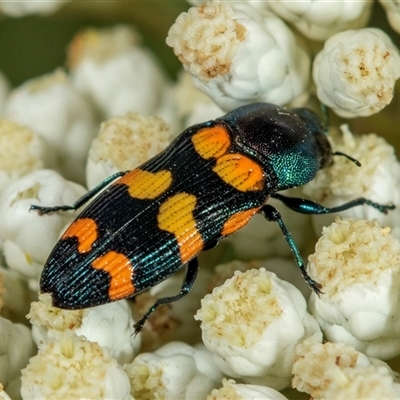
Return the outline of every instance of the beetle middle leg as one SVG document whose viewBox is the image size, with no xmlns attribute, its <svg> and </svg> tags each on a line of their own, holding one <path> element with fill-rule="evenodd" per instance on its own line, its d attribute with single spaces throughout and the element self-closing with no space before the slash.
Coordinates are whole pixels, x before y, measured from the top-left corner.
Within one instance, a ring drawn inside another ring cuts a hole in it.
<svg viewBox="0 0 400 400">
<path fill-rule="evenodd" d="M 284 237 L 290 248 L 303 277 L 307 283 L 316 294 L 322 294 L 321 290 L 322 286 L 317 282 L 310 277 L 307 272 L 305 268 L 304 262 L 299 250 L 292 236 L 288 230 L 282 219 L 281 215 L 278 210 L 268 204 L 261 208 L 261 211 L 265 218 L 269 221 L 277 222 L 284 236 Z"/>
<path fill-rule="evenodd" d="M 198 268 L 198 261 L 196 257 L 188 262 L 187 268 L 186 275 L 183 281 L 180 292 L 177 295 L 158 299 L 152 307 L 148 311 L 139 321 L 134 324 L 135 334 L 136 335 L 142 330 L 143 326 L 146 321 L 157 308 L 158 306 L 163 305 L 174 302 L 180 299 L 189 293 L 192 288 L 194 283 L 197 276 Z"/>
</svg>

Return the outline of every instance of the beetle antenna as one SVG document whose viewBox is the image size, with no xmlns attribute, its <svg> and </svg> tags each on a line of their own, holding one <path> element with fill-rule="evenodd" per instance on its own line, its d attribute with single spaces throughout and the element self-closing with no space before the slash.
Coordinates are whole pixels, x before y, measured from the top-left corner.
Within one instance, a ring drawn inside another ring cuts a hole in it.
<svg viewBox="0 0 400 400">
<path fill-rule="evenodd" d="M 329 129 L 329 112 L 328 108 L 325 104 L 321 103 L 320 105 L 323 116 L 323 123 L 324 131 L 325 135 L 328 135 Z M 346 157 L 349 160 L 353 162 L 356 166 L 361 167 L 361 163 L 359 161 L 352 157 L 344 153 L 337 151 L 332 153 L 332 155 L 337 155 Z"/>
<path fill-rule="evenodd" d="M 332 153 L 333 157 L 335 155 L 343 156 L 345 157 L 354 163 L 356 166 L 361 167 L 361 163 L 359 161 L 352 157 L 344 153 L 337 151 Z"/>
</svg>

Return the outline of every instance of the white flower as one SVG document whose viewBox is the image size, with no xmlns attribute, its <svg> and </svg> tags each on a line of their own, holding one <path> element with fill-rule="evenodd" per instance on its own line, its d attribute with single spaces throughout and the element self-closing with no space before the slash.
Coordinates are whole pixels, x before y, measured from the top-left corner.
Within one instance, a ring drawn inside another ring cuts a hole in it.
<svg viewBox="0 0 400 400">
<path fill-rule="evenodd" d="M 266 261 L 259 262 L 259 268 L 263 268 L 274 273 L 281 279 L 290 283 L 298 289 L 307 300 L 310 294 L 310 288 L 304 279 L 300 272 L 299 268 L 291 254 L 288 258 L 278 258 L 268 257 Z M 312 236 L 307 231 L 307 238 L 310 242 Z"/>
<path fill-rule="evenodd" d="M 233 400 L 231 399 L 240 400 L 287 400 L 287 398 L 283 395 L 274 389 L 265 386 L 244 384 L 237 384 L 234 380 L 230 379 L 228 380 L 224 378 L 222 381 L 223 387 L 219 389 L 214 389 L 211 394 L 207 396 L 207 400 Z"/>
<path fill-rule="evenodd" d="M 308 338 L 297 346 L 296 351 L 296 359 L 293 365 L 292 371 L 294 375 L 291 386 L 301 392 L 306 392 L 313 398 L 336 398 L 327 396 L 326 392 L 331 384 L 334 382 L 338 372 L 332 371 L 336 368 L 341 370 L 341 374 L 347 369 L 365 368 L 371 366 L 375 368 L 386 369 L 392 377 L 392 382 L 395 376 L 386 363 L 377 359 L 370 359 L 363 354 L 357 351 L 351 346 L 347 346 L 343 343 L 320 342 L 318 337 L 315 335 Z M 351 396 L 348 398 L 363 398 L 365 397 Z"/>
<path fill-rule="evenodd" d="M 193 82 L 192 76 L 186 70 L 181 70 L 178 75 L 176 83 L 174 87 L 175 100 L 177 108 L 177 112 L 181 118 L 185 118 L 189 114 L 190 114 L 197 104 L 212 104 L 212 100 L 207 96 L 196 88 Z M 205 119 L 197 122 L 202 122 L 208 119 Z M 220 115 L 223 114 L 222 110 Z"/>
<path fill-rule="evenodd" d="M 269 3 L 268 5 L 269 2 L 254 0 L 243 0 L 244 3 L 247 3 L 253 8 L 268 9 Z M 219 0 L 186 0 L 186 2 L 193 6 L 198 6 L 202 4 L 213 3 L 211 2 L 217 3 L 221 1 Z M 228 3 L 234 3 L 237 1 L 235 0 L 224 0 Z"/>
<path fill-rule="evenodd" d="M 4 119 L 0 119 L 0 191 L 9 183 L 34 170 L 55 164 L 52 158 L 53 153 L 40 136 L 29 128 L 18 124 L 9 120 Z"/>
<path fill-rule="evenodd" d="M 0 400 L 12 400 L 4 390 L 3 386 L 0 382 Z"/>
<path fill-rule="evenodd" d="M 116 359 L 121 365 L 125 363 L 130 362 L 139 351 L 141 340 L 141 335 L 134 336 L 134 328 L 135 320 L 133 319 L 131 311 L 126 300 L 115 302 L 92 308 L 83 310 L 81 326 L 74 331 L 77 335 L 86 337 L 88 340 L 99 343 L 103 347 L 110 348 L 112 357 Z"/>
<path fill-rule="evenodd" d="M 112 28 L 104 29 L 88 29 L 75 36 L 69 48 L 68 62 L 73 82 L 77 89 L 86 94 L 96 106 L 105 119 L 132 111 L 144 114 L 158 115 L 158 109 L 162 110 L 161 114 L 173 116 L 173 113 L 167 113 L 165 109 L 166 105 L 164 97 L 169 98 L 169 83 L 159 65 L 148 50 L 138 45 L 139 39 L 138 34 L 127 26 L 119 25 Z M 169 106 L 174 108 L 173 102 L 169 102 Z"/>
<path fill-rule="evenodd" d="M 355 220 L 341 220 L 337 218 L 336 222 L 323 230 L 323 234 L 317 243 L 315 253 L 309 257 L 308 272 L 310 276 L 322 285 L 322 293 L 319 297 L 312 292 L 309 302 L 310 311 L 317 320 L 327 339 L 333 342 L 342 341 L 369 356 L 379 358 L 383 360 L 400 354 L 400 242 L 390 235 L 390 228 L 381 228 L 377 221 Z"/>
<path fill-rule="evenodd" d="M 30 399 L 41 400 L 53 398 L 62 399 L 68 398 L 73 399 L 130 399 L 130 387 L 128 378 L 119 364 L 111 357 L 106 349 L 101 348 L 98 344 L 70 334 L 64 334 L 58 339 L 53 339 L 47 342 L 39 351 L 38 355 L 30 359 L 28 366 L 22 370 L 22 381 L 21 394 L 23 399 Z"/>
<path fill-rule="evenodd" d="M 280 19 L 270 14 L 260 13 L 247 4 L 238 2 L 231 5 L 224 3 L 213 3 L 191 8 L 188 12 L 180 15 L 168 33 L 167 42 L 184 66 L 195 78 L 195 85 L 206 94 L 224 111 L 252 102 L 263 101 L 283 105 L 306 93 L 308 88 L 310 59 L 296 42 L 294 35 Z"/>
<path fill-rule="evenodd" d="M 313 66 L 313 77 L 319 100 L 341 117 L 350 118 L 358 116 L 368 116 L 378 112 L 391 102 L 395 83 L 400 75 L 400 58 L 398 50 L 387 35 L 381 30 L 373 28 L 346 31 L 334 35 L 325 42 L 323 50 L 316 56 Z"/>
<path fill-rule="evenodd" d="M 163 345 L 172 339 L 178 341 L 183 341 L 190 344 L 194 344 L 201 341 L 201 335 L 200 324 L 194 321 L 194 315 L 199 308 L 201 300 L 208 292 L 211 274 L 206 268 L 200 268 L 197 275 L 195 284 L 189 294 L 180 300 L 167 305 L 158 307 L 146 322 L 142 330 L 142 350 L 148 351 L 152 351 Z M 135 319 L 139 320 L 158 299 L 178 294 L 181 289 L 183 276 L 179 272 L 149 290 L 136 296 L 132 307 Z"/>
<path fill-rule="evenodd" d="M 2 317 L 0 317 L 0 381 L 8 395 L 13 399 L 20 399 L 21 375 L 21 369 L 27 365 L 29 358 L 33 356 L 35 351 L 35 347 L 31 335 L 30 330 L 25 326 L 21 324 L 14 324 Z"/>
<path fill-rule="evenodd" d="M 303 187 L 304 194 L 311 199 L 328 207 L 335 207 L 359 197 L 364 197 L 382 205 L 393 204 L 398 207 L 394 210 L 389 211 L 386 215 L 367 205 L 355 207 L 337 214 L 343 217 L 366 219 L 378 218 L 382 225 L 391 225 L 394 235 L 400 238 L 400 191 L 396 188 L 400 188 L 400 164 L 396 157 L 394 148 L 381 137 L 374 134 L 366 134 L 353 136 L 346 125 L 341 126 L 342 135 L 328 135 L 334 151 L 339 151 L 357 159 L 361 164 L 360 168 L 343 156 L 334 156 L 334 161 L 332 165 L 318 172 L 317 176 L 313 180 Z M 335 220 L 335 214 L 312 216 L 315 231 L 319 236 L 323 226 L 327 226 Z"/>
<path fill-rule="evenodd" d="M 18 88 L 12 91 L 5 106 L 5 117 L 28 126 L 44 138 L 51 145 L 59 160 L 59 169 L 66 178 L 82 182 L 84 181 L 84 168 L 90 143 L 96 132 L 96 123 L 93 109 L 87 100 L 72 85 L 65 74 L 59 70 L 54 73 L 30 80 Z"/>
<path fill-rule="evenodd" d="M 301 274 L 297 265 L 292 257 L 286 258 L 278 258 L 268 257 L 268 259 L 264 261 L 251 261 L 245 262 L 236 260 L 226 263 L 216 265 L 214 269 L 214 273 L 210 278 L 208 284 L 208 292 L 211 292 L 215 287 L 223 285 L 226 280 L 232 278 L 237 270 L 243 272 L 253 269 L 258 269 L 263 268 L 268 271 L 275 273 L 279 278 L 290 283 L 298 289 L 299 289 L 306 299 L 310 294 L 310 289 Z"/>
<path fill-rule="evenodd" d="M 356 29 L 364 27 L 369 20 L 371 8 L 373 2 L 367 1 L 355 1 L 339 0 L 335 1 L 313 0 L 293 1 L 277 0 L 268 2 L 269 7 L 278 15 L 295 26 L 299 31 L 307 37 L 314 40 L 322 41 L 339 32 L 350 29 Z"/>
<path fill-rule="evenodd" d="M 28 287 L 27 281 L 15 271 L 5 268 L 0 265 L 0 307 L 1 315 L 13 322 L 26 323 L 26 315 L 29 311 L 31 299 L 31 293 Z M 18 298 L 18 302 L 14 300 Z"/>
<path fill-rule="evenodd" d="M 387 18 L 391 27 L 398 33 L 400 33 L 400 1 L 398 0 L 379 0 L 380 3 L 384 9 L 385 9 Z"/>
<path fill-rule="evenodd" d="M 67 331 L 72 331 L 81 327 L 82 323 L 83 315 L 84 310 L 81 309 L 77 310 L 65 310 L 52 306 L 51 294 L 39 294 L 39 301 L 31 303 L 31 308 L 27 318 L 33 326 L 33 328 L 40 327 L 41 331 L 36 330 L 34 333 L 34 340 L 38 346 L 42 346 L 47 339 L 46 335 L 56 337 L 58 332 L 63 333 Z"/>
<path fill-rule="evenodd" d="M 131 394 L 136 399 L 147 399 L 182 400 L 202 400 L 214 388 L 218 386 L 222 376 L 218 369 L 215 365 L 211 354 L 201 345 L 194 347 L 188 345 L 182 342 L 171 342 L 152 353 L 143 353 L 136 357 L 133 362 L 124 366 L 124 368 L 129 377 L 131 384 Z"/>
<path fill-rule="evenodd" d="M 184 125 L 186 128 L 192 126 L 196 124 L 215 119 L 225 114 L 218 105 L 212 102 L 206 102 L 202 103 L 198 103 L 186 117 L 184 121 Z"/>
<path fill-rule="evenodd" d="M 187 71 L 182 70 L 178 76 L 178 80 L 174 88 L 174 99 L 179 117 L 183 120 L 183 124 L 185 128 L 208 120 L 217 118 L 224 114 L 224 113 L 210 98 L 200 91 L 194 86 L 192 77 Z M 177 135 L 180 132 L 176 132 Z"/>
<path fill-rule="evenodd" d="M 130 362 L 138 352 L 140 347 L 140 335 L 135 337 L 133 328 L 134 322 L 130 309 L 126 301 L 120 301 L 82 310 L 62 310 L 51 306 L 51 298 L 49 294 L 44 294 L 39 296 L 39 302 L 33 302 L 28 317 L 33 325 L 32 332 L 35 343 L 39 346 L 53 338 L 58 338 L 62 332 L 72 332 L 79 336 L 83 336 L 88 340 L 96 342 L 103 348 L 107 347 L 111 352 L 112 357 L 116 359 L 121 364 Z"/>
<path fill-rule="evenodd" d="M 64 5 L 68 0 L 57 0 L 35 1 L 24 1 L 12 0 L 14 1 L 0 0 L 0 12 L 12 17 L 22 17 L 26 15 L 35 14 L 40 14 L 45 15 L 50 14 L 56 11 Z"/>
<path fill-rule="evenodd" d="M 187 127 L 210 120 L 215 119 L 223 115 L 225 113 L 217 105 L 210 101 L 210 102 L 199 103 L 195 105 L 191 111 L 186 117 L 184 121 L 184 126 Z"/>
<path fill-rule="evenodd" d="M 97 138 L 93 140 L 89 152 L 86 169 L 86 177 L 88 188 L 92 188 L 109 176 L 118 171 L 125 171 L 134 169 L 160 152 L 170 143 L 170 130 L 167 124 L 159 117 L 146 116 L 131 112 L 125 114 L 127 115 L 115 117 L 101 124 L 100 130 Z"/>
<path fill-rule="evenodd" d="M 374 400 L 378 399 L 393 400 L 400 400 L 400 384 L 395 382 L 392 375 L 387 368 L 371 366 L 340 369 L 333 365 L 331 372 L 331 382 L 324 394 L 324 399 L 333 399 L 338 400 L 357 399 Z"/>
<path fill-rule="evenodd" d="M 263 269 L 254 269 L 242 273 L 237 271 L 234 276 L 203 299 L 201 308 L 195 318 L 202 321 L 201 326 L 203 334 L 203 341 L 208 349 L 214 354 L 215 361 L 220 369 L 226 374 L 233 377 L 239 377 L 246 382 L 266 385 L 279 390 L 287 386 L 290 381 L 295 348 L 299 341 L 319 331 L 319 327 L 313 317 L 307 313 L 305 300 L 299 291 L 289 283 L 278 279 L 276 275 Z"/>
<path fill-rule="evenodd" d="M 36 170 L 8 185 L 0 196 L 0 238 L 3 242 L 5 257 L 8 267 L 17 271 L 30 280 L 30 287 L 37 290 L 37 281 L 47 257 L 58 239 L 61 231 L 68 222 L 72 222 L 74 214 L 69 212 L 63 212 L 40 216 L 37 211 L 29 211 L 32 204 L 44 206 L 65 205 L 71 205 L 86 192 L 84 188 L 77 184 L 65 180 L 56 172 L 49 170 Z"/>
</svg>

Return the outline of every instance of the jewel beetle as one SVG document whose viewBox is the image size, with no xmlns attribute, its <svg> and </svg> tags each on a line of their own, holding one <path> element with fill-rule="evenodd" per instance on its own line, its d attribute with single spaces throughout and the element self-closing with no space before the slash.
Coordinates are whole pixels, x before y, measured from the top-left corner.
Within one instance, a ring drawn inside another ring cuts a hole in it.
<svg viewBox="0 0 400 400">
<path fill-rule="evenodd" d="M 308 275 L 300 254 L 278 211 L 267 202 L 270 197 L 277 199 L 291 209 L 304 214 L 322 214 L 342 211 L 360 205 L 367 204 L 386 214 L 394 205 L 381 205 L 361 197 L 334 208 L 328 208 L 306 199 L 289 197 L 277 192 L 306 184 L 313 179 L 319 170 L 330 165 L 335 154 L 345 156 L 354 162 L 359 163 L 343 153 L 333 152 L 319 117 L 310 110 L 303 108 L 288 109 L 268 103 L 256 103 L 240 107 L 219 118 L 187 128 L 163 151 L 136 169 L 112 175 L 73 204 L 51 207 L 32 205 L 31 209 L 43 214 L 76 209 L 93 199 L 64 233 L 52 251 L 44 267 L 40 282 L 40 292 L 51 294 L 54 306 L 65 309 L 81 309 L 131 297 L 154 286 L 167 278 L 187 264 L 186 273 L 180 292 L 174 296 L 158 299 L 155 303 L 135 326 L 136 332 L 140 331 L 146 320 L 158 306 L 178 300 L 187 294 L 193 286 L 198 268 L 197 256 L 199 252 L 213 247 L 224 238 L 240 229 L 257 213 L 262 213 L 266 219 L 278 223 L 305 280 L 316 293 L 321 293 L 321 286 Z"/>
</svg>

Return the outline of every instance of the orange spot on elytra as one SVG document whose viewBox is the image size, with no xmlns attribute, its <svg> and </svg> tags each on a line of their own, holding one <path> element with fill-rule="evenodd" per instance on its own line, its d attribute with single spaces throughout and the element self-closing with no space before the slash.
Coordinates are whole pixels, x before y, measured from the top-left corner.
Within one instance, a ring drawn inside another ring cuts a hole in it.
<svg viewBox="0 0 400 400">
<path fill-rule="evenodd" d="M 240 211 L 230 216 L 224 224 L 221 233 L 223 236 L 232 234 L 243 227 L 245 225 L 246 225 L 253 215 L 258 212 L 259 208 L 253 208 L 244 211 Z"/>
<path fill-rule="evenodd" d="M 263 177 L 264 178 L 263 170 L 259 164 L 253 160 L 240 154 L 229 153 L 219 158 L 218 159 L 215 166 L 213 167 L 213 171 L 218 174 L 221 179 L 226 183 L 243 192 L 261 190 L 264 185 Z"/>
<path fill-rule="evenodd" d="M 182 263 L 187 262 L 201 251 L 203 247 L 203 242 L 201 234 L 198 232 L 193 214 L 197 201 L 195 196 L 187 193 L 179 193 L 170 197 L 160 206 L 157 218 L 158 222 L 158 227 L 161 229 L 174 234 L 178 243 Z"/>
<path fill-rule="evenodd" d="M 82 218 L 74 221 L 64 233 L 61 238 L 64 239 L 71 237 L 76 237 L 78 241 L 78 251 L 81 253 L 85 253 L 91 250 L 93 244 L 97 239 L 98 235 L 97 226 L 96 222 L 92 219 L 88 218 Z"/>
<path fill-rule="evenodd" d="M 192 142 L 196 151 L 202 158 L 206 159 L 213 158 L 211 157 L 217 158 L 221 156 L 226 153 L 231 143 L 230 137 L 227 130 L 223 125 L 216 126 L 202 129 L 197 133 L 192 136 Z"/>
<path fill-rule="evenodd" d="M 92 263 L 93 268 L 105 271 L 109 274 L 111 279 L 108 293 L 110 300 L 116 300 L 129 297 L 135 292 L 135 288 L 132 282 L 133 271 L 134 269 L 129 259 L 121 253 L 118 253 L 114 251 L 110 251 L 102 256 L 95 259 Z"/>
<path fill-rule="evenodd" d="M 128 192 L 133 198 L 142 199 L 154 199 L 164 193 L 168 189 L 172 182 L 172 176 L 171 172 L 167 170 L 163 170 L 155 173 L 138 169 L 136 169 L 129 172 L 114 183 L 117 184 L 124 184 L 128 186 Z"/>
</svg>

